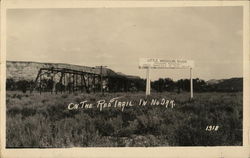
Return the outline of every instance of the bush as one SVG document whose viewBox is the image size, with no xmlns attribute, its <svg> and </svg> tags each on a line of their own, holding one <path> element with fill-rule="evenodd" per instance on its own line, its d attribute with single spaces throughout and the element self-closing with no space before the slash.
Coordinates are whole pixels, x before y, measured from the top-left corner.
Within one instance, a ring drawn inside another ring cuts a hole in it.
<svg viewBox="0 0 250 158">
<path fill-rule="evenodd" d="M 7 109 L 6 128 L 6 143 L 7 147 L 70 147 L 77 146 L 81 147 L 132 146 L 201 146 L 242 145 L 242 127 L 243 105 L 242 93 L 197 93 L 194 100 L 188 101 L 189 94 L 163 93 L 153 94 L 147 99 L 166 97 L 173 98 L 177 104 L 173 109 L 160 106 L 135 106 L 126 108 L 123 112 L 119 109 L 111 108 L 104 109 L 101 111 L 97 109 L 82 109 L 69 111 L 66 106 L 71 102 L 86 100 L 91 100 L 94 102 L 100 99 L 102 96 L 91 94 L 64 94 L 52 95 L 48 93 L 39 94 L 35 93 L 29 94 L 22 94 L 21 92 L 7 91 L 6 98 Z M 106 94 L 105 99 L 108 100 L 115 97 L 123 95 L 126 99 L 135 101 L 139 98 L 143 98 L 145 94 L 131 94 L 120 93 L 116 94 Z M 208 125 L 219 125 L 218 131 L 209 132 L 205 130 Z"/>
</svg>

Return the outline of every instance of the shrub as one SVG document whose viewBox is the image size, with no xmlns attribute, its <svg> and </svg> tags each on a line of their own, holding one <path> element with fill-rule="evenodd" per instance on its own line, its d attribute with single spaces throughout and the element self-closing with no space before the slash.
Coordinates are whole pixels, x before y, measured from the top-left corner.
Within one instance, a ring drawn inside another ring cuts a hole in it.
<svg viewBox="0 0 250 158">
<path fill-rule="evenodd" d="M 123 112 L 119 109 L 111 108 L 101 110 L 97 109 L 84 109 L 68 111 L 67 107 L 69 102 L 83 99 L 95 101 L 105 97 L 91 94 L 83 94 L 75 96 L 74 94 L 51 95 L 50 93 L 39 94 L 35 93 L 29 94 L 23 94 L 19 92 L 12 91 L 8 91 L 6 97 L 7 110 L 6 127 L 6 141 L 7 147 L 70 147 L 77 146 L 81 147 L 100 146 L 164 146 L 197 146 L 242 145 L 242 113 L 243 109 L 242 104 L 242 93 L 197 93 L 196 98 L 192 101 L 188 100 L 189 94 L 185 93 L 180 94 L 172 93 L 164 93 L 152 94 L 148 99 L 165 97 L 174 98 L 176 102 L 176 106 L 172 109 L 161 106 L 135 106 L 126 108 Z M 105 99 L 108 100 L 114 97 L 123 96 L 127 99 L 136 101 L 139 98 L 144 98 L 144 94 L 130 94 L 119 93 L 115 94 L 106 94 Z M 219 125 L 218 131 L 210 132 L 205 130 L 207 125 Z"/>
</svg>

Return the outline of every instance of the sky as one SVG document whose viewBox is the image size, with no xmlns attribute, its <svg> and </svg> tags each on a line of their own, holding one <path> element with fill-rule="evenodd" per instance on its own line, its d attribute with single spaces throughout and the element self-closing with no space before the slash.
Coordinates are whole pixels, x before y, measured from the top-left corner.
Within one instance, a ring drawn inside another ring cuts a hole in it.
<svg viewBox="0 0 250 158">
<path fill-rule="evenodd" d="M 206 80 L 213 79 L 222 79 L 243 76 L 243 13 L 242 7 L 237 7 L 195 7 L 129 8 L 100 8 L 58 9 L 9 9 L 7 12 L 7 60 L 16 61 L 32 61 L 41 62 L 64 63 L 88 66 L 96 66 L 103 65 L 117 72 L 121 72 L 125 74 L 138 76 L 145 78 L 146 74 L 146 70 L 138 68 L 139 58 L 183 59 L 194 60 L 195 64 L 193 71 L 193 77 Z M 175 80 L 183 78 L 189 78 L 189 71 L 185 69 L 155 69 L 150 72 L 152 81 L 161 78 L 171 78 Z"/>
</svg>

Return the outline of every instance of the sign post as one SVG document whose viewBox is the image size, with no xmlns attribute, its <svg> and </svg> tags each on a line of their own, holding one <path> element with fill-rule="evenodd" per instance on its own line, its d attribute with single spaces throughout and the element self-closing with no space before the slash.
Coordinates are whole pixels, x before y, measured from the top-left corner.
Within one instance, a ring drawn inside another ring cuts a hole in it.
<svg viewBox="0 0 250 158">
<path fill-rule="evenodd" d="M 190 68 L 190 95 L 191 95 L 190 97 L 192 100 L 193 96 L 193 85 L 192 72 L 192 68 Z"/>
<path fill-rule="evenodd" d="M 146 79 L 147 77 L 146 84 L 146 95 L 150 95 L 150 69 L 189 69 L 190 71 L 190 94 L 191 100 L 193 97 L 193 83 L 192 74 L 192 70 L 194 66 L 194 61 L 190 60 L 179 60 L 173 59 L 175 60 L 170 60 L 154 58 L 140 58 L 139 63 L 139 68 L 142 69 L 147 69 L 146 74 Z"/>
<path fill-rule="evenodd" d="M 150 81 L 150 67 L 148 67 L 146 71 L 147 71 L 146 74 L 146 95 L 150 95 L 151 84 Z"/>
</svg>

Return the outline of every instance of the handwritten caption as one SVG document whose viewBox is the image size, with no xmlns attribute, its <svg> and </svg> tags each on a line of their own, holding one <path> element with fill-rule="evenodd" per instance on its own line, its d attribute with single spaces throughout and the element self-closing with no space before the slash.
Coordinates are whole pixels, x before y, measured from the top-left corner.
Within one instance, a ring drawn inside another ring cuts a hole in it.
<svg viewBox="0 0 250 158">
<path fill-rule="evenodd" d="M 96 108 L 100 110 L 101 111 L 105 108 L 118 108 L 122 110 L 123 112 L 126 107 L 139 106 L 149 106 L 147 105 L 154 106 L 163 106 L 166 108 L 173 108 L 175 107 L 175 103 L 174 100 L 170 100 L 165 98 L 159 99 L 153 99 L 149 100 L 143 99 L 139 99 L 139 101 L 119 101 L 120 97 L 116 97 L 109 100 L 108 101 L 103 99 L 104 100 L 98 100 L 97 102 L 93 103 L 90 102 L 86 100 L 82 101 L 79 103 L 69 103 L 67 107 L 69 111 L 70 110 L 89 109 Z"/>
</svg>

